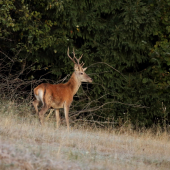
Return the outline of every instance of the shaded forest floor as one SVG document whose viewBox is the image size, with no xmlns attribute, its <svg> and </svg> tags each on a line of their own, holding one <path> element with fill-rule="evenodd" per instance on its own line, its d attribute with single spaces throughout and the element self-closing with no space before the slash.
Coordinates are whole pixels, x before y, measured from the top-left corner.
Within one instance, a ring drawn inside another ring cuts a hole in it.
<svg viewBox="0 0 170 170">
<path fill-rule="evenodd" d="M 143 131 L 142 133 L 124 129 L 123 131 L 111 129 L 105 130 L 99 128 L 93 129 L 88 126 L 84 127 L 80 125 L 71 128 L 69 134 L 65 125 L 62 126 L 58 131 L 55 127 L 55 123 L 52 119 L 45 123 L 44 127 L 41 127 L 38 120 L 34 115 L 30 113 L 30 107 L 27 105 L 18 106 L 14 103 L 6 101 L 8 102 L 0 102 L 0 112 L 1 116 L 0 125 L 0 169 L 5 170 L 22 169 L 31 170 L 35 169 L 48 170 L 60 169 L 61 170 L 82 169 L 86 170 L 95 169 L 100 169 L 107 170 L 105 169 L 124 170 L 122 169 L 136 170 L 165 169 L 170 170 L 170 149 L 169 134 L 165 132 L 163 133 L 158 131 L 154 134 L 152 129 Z"/>
</svg>

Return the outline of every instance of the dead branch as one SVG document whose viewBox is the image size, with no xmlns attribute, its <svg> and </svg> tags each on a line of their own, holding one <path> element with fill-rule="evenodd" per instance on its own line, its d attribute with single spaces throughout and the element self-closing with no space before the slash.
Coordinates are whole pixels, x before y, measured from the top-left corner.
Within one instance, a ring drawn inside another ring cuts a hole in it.
<svg viewBox="0 0 170 170">
<path fill-rule="evenodd" d="M 120 74 L 126 79 L 122 73 L 107 63 L 103 62 L 98 62 L 93 64 L 92 64 L 88 67 L 92 67 L 93 65 L 100 64 L 104 64 L 116 71 Z"/>
</svg>

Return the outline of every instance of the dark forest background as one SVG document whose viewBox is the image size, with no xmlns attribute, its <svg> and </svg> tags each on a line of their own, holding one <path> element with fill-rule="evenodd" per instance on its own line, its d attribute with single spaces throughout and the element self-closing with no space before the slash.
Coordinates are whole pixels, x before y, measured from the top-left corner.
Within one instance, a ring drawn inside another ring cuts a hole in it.
<svg viewBox="0 0 170 170">
<path fill-rule="evenodd" d="M 0 0 L 0 90 L 2 98 L 6 98 L 20 102 L 24 100 L 33 101 L 33 88 L 42 82 L 48 82 L 53 83 L 66 82 L 69 78 L 73 71 L 73 64 L 67 56 L 67 49 L 70 48 L 70 52 L 74 47 L 77 57 L 83 54 L 83 60 L 88 68 L 86 72 L 95 82 L 91 84 L 83 84 L 74 99 L 70 113 L 70 117 L 75 116 L 77 120 L 81 118 L 88 121 L 105 122 L 111 122 L 114 126 L 118 126 L 123 123 L 129 122 L 136 127 L 149 127 L 155 124 L 168 125 L 170 120 L 170 51 L 170 0 L 80 0 L 13 0 Z"/>
</svg>

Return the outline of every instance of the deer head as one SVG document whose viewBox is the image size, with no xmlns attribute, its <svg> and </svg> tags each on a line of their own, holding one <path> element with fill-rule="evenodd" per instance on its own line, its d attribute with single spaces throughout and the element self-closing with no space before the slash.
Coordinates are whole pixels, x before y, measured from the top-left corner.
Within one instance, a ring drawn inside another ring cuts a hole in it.
<svg viewBox="0 0 170 170">
<path fill-rule="evenodd" d="M 83 69 L 83 65 L 86 64 L 82 62 L 81 64 L 79 63 L 81 58 L 82 58 L 83 54 L 82 54 L 78 60 L 75 56 L 74 47 L 73 50 L 73 57 L 74 58 L 70 57 L 69 52 L 69 46 L 68 49 L 67 53 L 68 57 L 72 60 L 74 64 L 74 68 L 75 74 L 77 78 L 80 82 L 92 82 L 92 80 L 85 72 L 85 71 L 87 68 L 88 67 L 84 68 Z"/>
</svg>

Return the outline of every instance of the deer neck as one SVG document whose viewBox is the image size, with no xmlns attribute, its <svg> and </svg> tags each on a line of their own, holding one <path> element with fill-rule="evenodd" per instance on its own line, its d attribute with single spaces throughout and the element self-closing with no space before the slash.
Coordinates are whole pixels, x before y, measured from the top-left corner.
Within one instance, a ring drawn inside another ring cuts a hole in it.
<svg viewBox="0 0 170 170">
<path fill-rule="evenodd" d="M 81 84 L 81 83 L 78 79 L 75 73 L 73 73 L 71 77 L 67 83 L 67 84 L 73 93 L 74 96 L 77 92 Z"/>
</svg>

